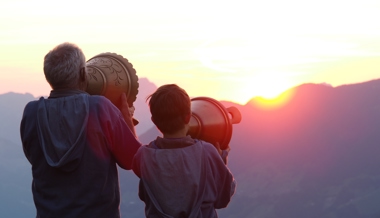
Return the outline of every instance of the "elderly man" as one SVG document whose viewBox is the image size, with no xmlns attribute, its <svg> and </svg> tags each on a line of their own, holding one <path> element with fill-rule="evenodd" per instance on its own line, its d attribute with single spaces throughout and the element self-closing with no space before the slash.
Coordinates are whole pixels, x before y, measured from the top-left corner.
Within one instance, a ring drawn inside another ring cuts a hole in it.
<svg viewBox="0 0 380 218">
<path fill-rule="evenodd" d="M 46 55 L 44 61 L 44 74 L 52 89 L 51 93 L 47 99 L 41 97 L 39 100 L 30 102 L 26 105 L 20 126 L 21 138 L 25 155 L 31 164 L 33 177 L 32 190 L 38 217 L 93 217 L 109 218 L 120 217 L 119 205 L 120 199 L 117 165 L 124 169 L 130 170 L 133 156 L 141 145 L 136 137 L 125 94 L 121 95 L 122 104 L 119 109 L 103 96 L 91 96 L 84 92 L 87 85 L 87 76 L 85 64 L 85 57 L 81 49 L 74 44 L 64 43 L 57 46 Z"/>
</svg>

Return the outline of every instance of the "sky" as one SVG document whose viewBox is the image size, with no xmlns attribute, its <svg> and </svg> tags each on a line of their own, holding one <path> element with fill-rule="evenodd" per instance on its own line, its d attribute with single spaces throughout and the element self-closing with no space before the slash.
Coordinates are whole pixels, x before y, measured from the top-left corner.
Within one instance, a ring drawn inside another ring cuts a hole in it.
<svg viewBox="0 0 380 218">
<path fill-rule="evenodd" d="M 335 86 L 363 82 L 380 78 L 380 1 L 376 0 L 250 0 L 219 1 L 209 0 L 178 1 L 170 0 L 155 1 L 151 0 L 130 1 L 124 0 L 91 1 L 71 0 L 62 1 L 24 0 L 0 0 L 0 94 L 9 92 L 30 93 L 36 97 L 49 95 L 50 89 L 43 75 L 43 58 L 47 52 L 62 42 L 72 42 L 81 47 L 87 59 L 104 52 L 112 52 L 123 56 L 133 64 L 139 78 L 147 78 L 158 86 L 170 83 L 175 83 L 184 88 L 192 97 L 204 96 L 244 104 L 253 97 L 260 96 L 271 98 L 292 87 L 305 83 L 326 83 Z"/>
</svg>

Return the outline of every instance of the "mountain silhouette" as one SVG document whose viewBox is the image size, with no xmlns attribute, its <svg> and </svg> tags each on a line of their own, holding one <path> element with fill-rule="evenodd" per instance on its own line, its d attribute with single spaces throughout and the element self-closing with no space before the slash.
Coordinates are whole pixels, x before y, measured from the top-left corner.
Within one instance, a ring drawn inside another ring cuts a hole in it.
<svg viewBox="0 0 380 218">
<path fill-rule="evenodd" d="M 136 127 L 135 125 L 137 135 L 138 134 L 142 134 L 146 131 L 148 131 L 151 127 L 155 126 L 154 125 L 150 119 L 150 116 L 147 117 L 148 114 L 150 114 L 148 105 L 145 99 L 157 89 L 157 86 L 151 82 L 146 78 L 140 78 L 138 82 L 139 82 L 139 88 L 136 100 L 134 104 L 135 109 L 134 116 L 138 121 L 139 119 L 139 123 Z"/>
<path fill-rule="evenodd" d="M 335 88 L 326 85 L 304 84 L 287 91 L 293 93 L 293 97 L 283 107 L 272 110 L 266 110 L 257 106 L 258 99 L 253 99 L 244 106 L 235 105 L 243 113 L 243 119 L 241 123 L 234 126 L 234 133 L 231 142 L 230 167 L 238 182 L 238 191 L 228 211 L 229 217 L 334 217 L 380 217 L 380 169 L 380 161 L 378 157 L 380 153 L 380 96 L 380 80 L 374 80 L 364 83 L 340 86 Z M 236 204 L 243 201 L 245 206 Z M 250 209 L 239 210 L 241 207 Z"/>
<path fill-rule="evenodd" d="M 221 218 L 239 217 L 244 218 L 283 218 L 380 218 L 380 133 L 380 79 L 367 82 L 333 87 L 323 84 L 304 84 L 288 90 L 283 94 L 291 96 L 285 105 L 275 108 L 267 108 L 260 106 L 261 98 L 252 98 L 245 106 L 226 101 L 220 102 L 226 107 L 234 106 L 239 109 L 242 115 L 241 123 L 233 125 L 233 134 L 230 144 L 231 150 L 228 164 L 237 181 L 237 191 L 228 207 L 218 212 Z M 31 178 L 30 165 L 23 156 L 18 128 L 23 108 L 28 101 L 35 99 L 31 94 L 6 93 L 0 96 L 0 169 L 2 173 L 0 180 L 0 217 L 27 217 L 36 216 L 31 194 Z M 131 171 L 120 170 L 121 208 L 122 217 L 144 217 L 144 205 L 137 197 L 138 179 Z M 139 94 L 135 106 L 135 116 L 144 127 L 144 131 L 139 131 L 139 139 L 145 144 L 154 139 L 160 134 L 150 121 L 150 114 L 144 98 L 157 88 L 145 78 L 139 80 Z"/>
</svg>

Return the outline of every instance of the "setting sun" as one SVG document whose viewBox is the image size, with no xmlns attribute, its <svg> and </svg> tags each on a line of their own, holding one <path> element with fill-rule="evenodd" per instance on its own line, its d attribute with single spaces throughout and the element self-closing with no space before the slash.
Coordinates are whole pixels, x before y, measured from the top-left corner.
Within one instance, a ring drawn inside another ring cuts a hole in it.
<svg viewBox="0 0 380 218">
<path fill-rule="evenodd" d="M 292 89 L 290 89 L 286 91 L 276 96 L 277 97 L 269 98 L 257 97 L 250 101 L 250 103 L 255 105 L 257 107 L 264 110 L 273 110 L 278 109 L 286 105 L 291 100 L 294 95 L 294 92 L 296 92 Z"/>
<path fill-rule="evenodd" d="M 280 73 L 276 74 L 277 73 L 271 73 L 267 72 L 262 74 L 255 77 L 252 77 L 246 81 L 241 84 L 240 91 L 242 93 L 247 93 L 247 96 L 241 96 L 241 99 L 246 99 L 250 94 L 252 98 L 253 97 L 262 97 L 266 99 L 275 99 L 282 93 L 294 85 L 295 83 L 291 81 L 286 77 L 282 76 Z M 255 93 L 256 95 L 252 97 L 252 93 Z"/>
</svg>

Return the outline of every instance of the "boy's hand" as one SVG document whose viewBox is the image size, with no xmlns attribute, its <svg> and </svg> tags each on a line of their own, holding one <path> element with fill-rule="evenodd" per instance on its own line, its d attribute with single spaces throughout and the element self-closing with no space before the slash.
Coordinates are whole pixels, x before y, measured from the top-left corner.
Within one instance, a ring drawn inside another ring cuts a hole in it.
<svg viewBox="0 0 380 218">
<path fill-rule="evenodd" d="M 229 145 L 225 148 L 227 149 L 223 149 L 229 153 L 231 149 Z"/>
<path fill-rule="evenodd" d="M 216 147 L 220 155 L 222 155 L 223 150 L 221 150 L 220 145 L 217 141 L 214 146 Z M 229 144 L 225 150 L 224 148 L 225 151 L 230 152 L 231 148 L 230 149 Z"/>
<path fill-rule="evenodd" d="M 219 142 L 216 142 L 214 146 L 215 146 L 218 151 L 221 156 L 222 154 L 222 150 L 221 150 Z"/>
<path fill-rule="evenodd" d="M 229 144 L 225 150 L 221 150 L 220 145 L 217 141 L 214 146 L 215 146 L 218 151 L 218 152 L 222 158 L 225 164 L 227 164 L 227 159 L 228 153 L 229 153 L 231 149 L 230 150 Z"/>
</svg>

